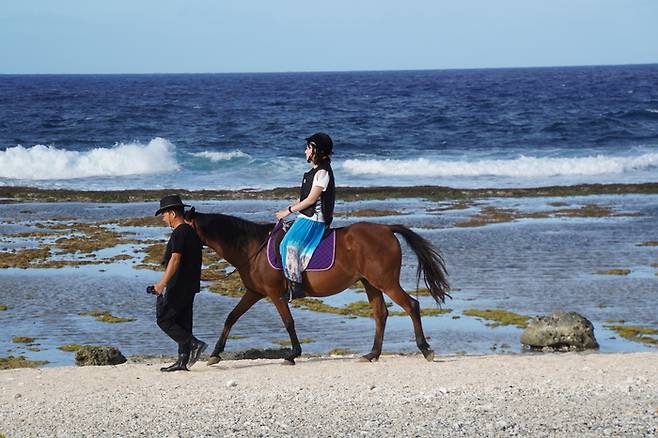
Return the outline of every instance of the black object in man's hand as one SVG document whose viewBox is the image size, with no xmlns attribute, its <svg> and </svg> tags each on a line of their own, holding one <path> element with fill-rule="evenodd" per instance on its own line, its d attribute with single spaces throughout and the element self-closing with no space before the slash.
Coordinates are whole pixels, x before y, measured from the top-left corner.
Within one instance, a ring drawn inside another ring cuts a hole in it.
<svg viewBox="0 0 658 438">
<path fill-rule="evenodd" d="M 148 285 L 146 289 L 147 294 L 149 294 L 158 295 L 156 291 L 154 286 L 152 285 Z"/>
</svg>

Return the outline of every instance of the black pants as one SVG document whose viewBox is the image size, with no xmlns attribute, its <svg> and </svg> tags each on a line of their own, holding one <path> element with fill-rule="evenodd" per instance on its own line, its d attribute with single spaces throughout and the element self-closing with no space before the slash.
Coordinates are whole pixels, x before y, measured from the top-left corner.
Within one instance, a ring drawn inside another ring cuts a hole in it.
<svg viewBox="0 0 658 438">
<path fill-rule="evenodd" d="M 178 354 L 189 354 L 190 350 L 190 345 L 193 338 L 192 330 L 193 326 L 193 311 L 194 293 L 178 294 L 170 298 L 169 293 L 174 291 L 169 291 L 164 295 L 158 295 L 156 303 L 156 316 L 158 326 L 172 339 L 178 344 Z"/>
</svg>

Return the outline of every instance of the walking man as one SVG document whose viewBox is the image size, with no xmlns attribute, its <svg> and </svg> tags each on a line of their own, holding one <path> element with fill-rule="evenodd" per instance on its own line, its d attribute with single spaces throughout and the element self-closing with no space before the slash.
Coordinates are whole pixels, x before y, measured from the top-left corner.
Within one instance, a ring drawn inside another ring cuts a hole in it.
<svg viewBox="0 0 658 438">
<path fill-rule="evenodd" d="M 183 203 L 178 195 L 169 195 L 162 198 L 160 202 L 160 208 L 156 211 L 155 216 L 162 215 L 164 222 L 173 230 L 167 245 L 163 263 L 166 268 L 164 275 L 152 288 L 157 296 L 156 313 L 158 326 L 171 338 L 178 343 L 178 360 L 170 366 L 161 368 L 162 372 L 185 371 L 196 362 L 203 351 L 207 348 L 207 344 L 193 336 L 193 309 L 194 297 L 200 290 L 200 281 L 202 261 L 202 244 L 193 228 L 184 221 L 184 207 L 190 207 Z"/>
</svg>

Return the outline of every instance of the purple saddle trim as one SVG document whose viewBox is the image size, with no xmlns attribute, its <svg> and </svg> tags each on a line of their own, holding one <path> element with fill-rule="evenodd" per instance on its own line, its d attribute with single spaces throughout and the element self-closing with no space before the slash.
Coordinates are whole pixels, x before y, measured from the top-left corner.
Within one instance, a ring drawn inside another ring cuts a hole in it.
<svg viewBox="0 0 658 438">
<path fill-rule="evenodd" d="M 332 268 L 335 260 L 336 233 L 333 229 L 327 237 L 323 238 L 314 252 L 308 265 L 305 271 L 325 271 Z M 277 257 L 278 252 L 276 246 L 277 237 L 282 231 L 282 227 L 281 223 L 277 223 L 274 228 L 268 239 L 267 250 L 268 261 L 271 267 L 277 270 L 283 270 L 280 258 Z"/>
</svg>

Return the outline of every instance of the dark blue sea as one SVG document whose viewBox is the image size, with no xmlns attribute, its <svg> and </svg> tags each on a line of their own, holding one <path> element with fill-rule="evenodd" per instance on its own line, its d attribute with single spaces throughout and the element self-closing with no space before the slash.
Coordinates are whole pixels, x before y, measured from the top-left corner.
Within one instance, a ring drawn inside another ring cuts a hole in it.
<svg viewBox="0 0 658 438">
<path fill-rule="evenodd" d="M 522 187 L 584 183 L 632 183 L 658 180 L 658 65 L 586 67 L 384 72 L 146 75 L 0 75 L 0 185 L 102 189 L 176 187 L 194 189 L 260 188 L 295 186 L 306 167 L 303 138 L 318 130 L 328 132 L 335 141 L 334 167 L 338 184 L 355 186 L 436 184 L 457 187 Z"/>
</svg>

